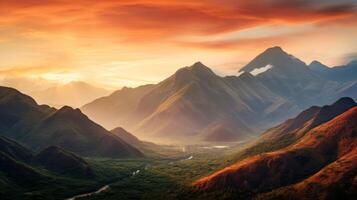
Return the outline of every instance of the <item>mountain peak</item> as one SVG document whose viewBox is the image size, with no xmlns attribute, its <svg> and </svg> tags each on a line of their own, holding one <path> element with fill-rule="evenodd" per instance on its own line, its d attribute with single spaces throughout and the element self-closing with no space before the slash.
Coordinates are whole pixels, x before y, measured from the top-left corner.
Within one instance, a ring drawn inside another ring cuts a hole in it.
<svg viewBox="0 0 357 200">
<path fill-rule="evenodd" d="M 252 72 L 253 70 L 262 68 L 268 66 L 274 66 L 274 71 L 279 71 L 282 73 L 289 74 L 293 74 L 300 73 L 306 69 L 307 68 L 305 63 L 293 56 L 287 53 L 280 47 L 276 46 L 277 47 L 272 47 L 267 49 L 256 57 L 239 71 L 241 72 L 243 71 L 248 72 Z"/>
<path fill-rule="evenodd" d="M 186 83 L 192 80 L 194 80 L 201 79 L 199 80 L 205 79 L 205 80 L 209 77 L 216 76 L 212 70 L 200 62 L 197 62 L 193 64 L 193 65 L 181 68 L 178 70 L 176 72 L 172 77 L 173 77 L 176 83 Z"/>
<path fill-rule="evenodd" d="M 322 63 L 316 60 L 314 60 L 308 65 L 316 65 L 314 64 L 324 65 Z"/>
<path fill-rule="evenodd" d="M 206 67 L 202 62 L 198 61 L 196 62 L 191 66 L 201 66 Z"/>
<path fill-rule="evenodd" d="M 348 97 L 342 97 L 333 104 L 331 105 L 335 107 L 337 106 L 344 105 L 354 105 L 355 107 L 356 103 L 352 98 Z"/>
<path fill-rule="evenodd" d="M 19 91 L 15 89 L 10 87 L 0 86 L 0 98 L 3 98 L 7 100 L 8 101 L 15 101 L 19 102 L 20 101 L 28 103 L 28 104 L 37 105 L 37 104 L 33 98 L 24 94 Z"/>
<path fill-rule="evenodd" d="M 319 72 L 324 72 L 330 69 L 328 68 L 330 67 L 328 67 L 320 62 L 316 60 L 315 60 L 311 62 L 308 66 L 311 70 Z"/>
<path fill-rule="evenodd" d="M 341 98 L 337 101 L 331 105 L 329 105 L 323 106 L 317 114 L 313 122 L 312 121 L 312 126 L 320 125 L 321 124 L 330 120 L 344 112 L 353 107 L 357 106 L 356 102 L 351 98 L 347 97 L 342 97 L 344 98 Z"/>
<path fill-rule="evenodd" d="M 211 69 L 203 64 L 204 63 L 198 62 L 197 62 L 192 65 L 193 66 L 187 67 L 187 68 L 193 71 L 199 72 L 200 71 L 208 71 L 213 73 Z"/>
<path fill-rule="evenodd" d="M 75 110 L 71 107 L 66 105 L 62 107 L 56 112 L 71 112 Z"/>
<path fill-rule="evenodd" d="M 285 53 L 285 51 L 279 46 L 273 46 L 275 47 L 271 47 L 265 50 L 265 52 L 272 52 L 281 53 Z"/>
<path fill-rule="evenodd" d="M 271 56 L 275 57 L 280 56 L 289 56 L 289 54 L 284 51 L 280 46 L 276 46 L 268 48 L 259 55 L 262 55 Z"/>
<path fill-rule="evenodd" d="M 58 115 L 63 116 L 69 116 L 76 117 L 76 116 L 78 117 L 85 116 L 80 110 L 79 108 L 75 109 L 69 106 L 64 106 L 58 110 L 57 111 L 55 114 L 58 116 Z"/>
</svg>

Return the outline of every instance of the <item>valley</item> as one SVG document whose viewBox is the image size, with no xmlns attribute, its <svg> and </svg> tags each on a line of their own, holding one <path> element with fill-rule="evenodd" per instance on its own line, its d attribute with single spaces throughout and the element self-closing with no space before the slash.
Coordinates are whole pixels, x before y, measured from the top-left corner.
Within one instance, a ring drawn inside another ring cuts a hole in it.
<svg viewBox="0 0 357 200">
<path fill-rule="evenodd" d="M 330 73 L 339 73 L 351 70 L 351 64 L 329 71 L 328 77 L 318 71 L 317 63 L 308 65 L 277 47 L 272 47 L 261 53 L 243 68 L 238 76 L 219 76 L 201 62 L 179 69 L 171 76 L 155 85 L 145 85 L 135 88 L 124 88 L 86 104 L 79 109 L 68 106 L 57 108 L 37 103 L 32 97 L 13 88 L 0 86 L 0 195 L 6 199 L 67 199 L 71 200 L 86 199 L 188 199 L 267 199 L 308 198 L 316 197 L 316 192 L 321 192 L 325 199 L 334 198 L 337 193 L 350 200 L 356 195 L 355 181 L 357 166 L 355 161 L 356 151 L 356 82 L 349 77 L 345 80 L 330 80 Z"/>
</svg>

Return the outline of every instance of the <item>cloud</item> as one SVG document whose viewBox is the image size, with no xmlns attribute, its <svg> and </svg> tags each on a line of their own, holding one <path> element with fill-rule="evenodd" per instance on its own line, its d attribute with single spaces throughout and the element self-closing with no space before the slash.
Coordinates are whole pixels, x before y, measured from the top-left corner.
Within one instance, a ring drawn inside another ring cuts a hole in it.
<svg viewBox="0 0 357 200">
<path fill-rule="evenodd" d="M 357 60 L 357 52 L 354 52 L 346 54 L 344 56 L 344 61 L 347 63 L 352 61 Z"/>
<path fill-rule="evenodd" d="M 350 1 L 292 0 L 254 0 L 250 1 L 236 0 L 209 0 L 197 2 L 192 0 L 174 1 L 169 2 L 160 0 L 153 1 L 145 0 L 98 1 L 90 0 L 69 1 L 61 0 L 48 0 L 44 1 L 26 0 L 15 1 L 9 0 L 4 0 L 0 3 L 3 24 L 19 25 L 25 31 L 36 30 L 46 32 L 54 32 L 59 31 L 88 36 L 112 34 L 125 41 L 137 42 L 162 40 L 166 38 L 174 38 L 178 35 L 209 35 L 240 30 L 260 25 L 276 23 L 287 24 L 309 22 L 323 22 L 350 17 L 355 11 L 356 3 Z"/>
<path fill-rule="evenodd" d="M 47 73 L 74 72 L 84 74 L 84 79 L 111 85 L 135 84 L 158 81 L 174 72 L 176 68 L 200 60 L 226 72 L 240 66 L 252 57 L 269 46 L 281 45 L 293 53 L 297 52 L 299 57 L 312 59 L 327 58 L 321 61 L 337 60 L 343 54 L 356 51 L 353 38 L 357 30 L 356 0 L 203 0 L 100 0 L 0 0 L 0 60 L 0 73 L 11 75 L 40 76 Z M 107 63 L 115 63 L 115 67 L 109 68 Z M 326 53 L 317 56 L 317 51 Z"/>
</svg>

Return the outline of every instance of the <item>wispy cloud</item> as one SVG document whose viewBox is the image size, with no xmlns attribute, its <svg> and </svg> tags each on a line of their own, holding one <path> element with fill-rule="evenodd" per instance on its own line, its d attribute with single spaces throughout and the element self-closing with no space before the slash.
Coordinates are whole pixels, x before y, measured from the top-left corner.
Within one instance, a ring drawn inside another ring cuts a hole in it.
<svg viewBox="0 0 357 200">
<path fill-rule="evenodd" d="M 202 1 L 190 0 L 101 0 L 42 0 L 0 0 L 0 60 L 0 73 L 6 73 L 39 76 L 44 73 L 57 73 L 63 70 L 84 74 L 80 77 L 91 77 L 104 78 L 98 74 L 108 70 L 108 63 L 120 63 L 110 72 L 118 77 L 124 77 L 120 82 L 113 79 L 112 84 L 135 84 L 132 80 L 160 80 L 182 65 L 188 65 L 196 59 L 220 68 L 216 71 L 226 70 L 223 63 L 243 63 L 265 48 L 274 45 L 281 45 L 296 52 L 306 59 L 316 56 L 319 48 L 326 53 L 313 59 L 323 58 L 327 60 L 335 60 L 347 53 L 357 51 L 353 38 L 357 28 L 356 0 L 350 0 L 235 0 L 206 0 Z M 335 51 L 326 47 L 334 45 Z M 307 50 L 300 47 L 307 46 Z M 131 80 L 124 80 L 128 76 Z M 126 66 L 131 66 L 129 71 Z"/>
</svg>

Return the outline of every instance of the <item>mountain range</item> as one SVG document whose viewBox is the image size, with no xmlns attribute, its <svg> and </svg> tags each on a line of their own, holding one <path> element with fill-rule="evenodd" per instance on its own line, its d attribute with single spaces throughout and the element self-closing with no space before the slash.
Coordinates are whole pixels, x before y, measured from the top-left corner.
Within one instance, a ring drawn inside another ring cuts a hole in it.
<svg viewBox="0 0 357 200">
<path fill-rule="evenodd" d="M 30 97 L 14 89 L 5 87 L 0 87 L 0 135 L 13 139 L 36 151 L 40 151 L 50 146 L 57 146 L 69 151 L 76 153 L 82 156 L 95 156 L 121 158 L 132 157 L 139 157 L 144 156 L 139 150 L 125 142 L 121 139 L 105 129 L 101 126 L 93 122 L 78 109 L 74 109 L 70 107 L 65 106 L 58 110 L 45 105 L 39 105 Z"/>
<path fill-rule="evenodd" d="M 314 61 L 309 64 L 309 68 L 312 70 L 317 72 L 325 78 L 330 80 L 342 82 L 351 81 L 356 81 L 357 79 L 357 60 L 354 60 L 343 66 L 336 66 L 331 68 L 317 61 Z"/>
<path fill-rule="evenodd" d="M 99 97 L 107 95 L 111 92 L 107 90 L 102 88 L 93 86 L 85 82 L 77 81 L 73 81 L 65 84 L 60 84 L 46 89 L 37 91 L 33 91 L 29 93 L 39 104 L 45 104 L 53 106 L 59 108 L 65 105 L 77 108 L 85 104 L 94 100 Z"/>
<path fill-rule="evenodd" d="M 23 93 L 27 94 L 34 98 L 39 104 L 44 104 L 59 108 L 65 105 L 77 108 L 102 96 L 109 95 L 111 91 L 100 87 L 94 86 L 86 82 L 80 81 L 73 81 L 65 83 L 61 83 L 41 78 L 37 78 L 11 77 L 5 77 L 0 80 L 0 85 L 8 87 L 15 88 Z"/>
<path fill-rule="evenodd" d="M 313 106 L 300 113 L 296 117 L 289 119 L 282 123 L 265 131 L 243 152 L 243 156 L 249 156 L 270 151 L 280 149 L 294 143 L 302 137 L 309 131 L 314 128 L 330 120 L 353 107 L 357 106 L 356 102 L 350 98 L 345 97 L 340 99 L 336 102 L 331 105 L 326 105 L 321 107 L 317 106 Z"/>
<path fill-rule="evenodd" d="M 287 53 L 279 47 L 272 47 L 263 52 L 241 69 L 239 76 L 220 77 L 202 63 L 198 62 L 191 66 L 182 68 L 168 78 L 157 84 L 140 86 L 136 88 L 126 88 L 119 90 L 108 96 L 100 98 L 84 106 L 80 109 L 92 119 L 110 129 L 120 126 L 124 127 L 141 138 L 152 140 L 192 142 L 207 141 L 221 142 L 247 139 L 258 134 L 264 129 L 280 122 L 284 119 L 291 117 L 312 105 L 322 105 L 331 103 L 344 96 L 357 97 L 357 84 L 355 80 L 347 79 L 343 81 L 331 80 L 318 71 L 312 69 L 302 61 Z M 339 68 L 346 69 L 355 69 L 349 65 Z"/>
<path fill-rule="evenodd" d="M 264 140 L 268 134 L 270 138 L 275 138 L 274 142 L 279 143 L 282 139 L 281 135 L 302 134 L 300 138 L 296 139 L 289 144 L 266 152 L 251 156 L 195 182 L 193 185 L 198 191 L 233 190 L 238 195 L 244 194 L 250 196 L 260 195 L 260 199 L 311 199 L 315 198 L 324 199 L 334 199 L 338 198 L 349 199 L 356 195 L 355 178 L 357 167 L 356 157 L 357 147 L 356 142 L 357 122 L 357 108 L 356 104 L 352 99 L 344 98 L 330 106 L 325 106 L 321 108 L 313 107 L 301 113 L 295 118 L 287 121 L 269 131 L 260 137 Z M 266 146 L 261 145 L 261 149 Z"/>
</svg>

